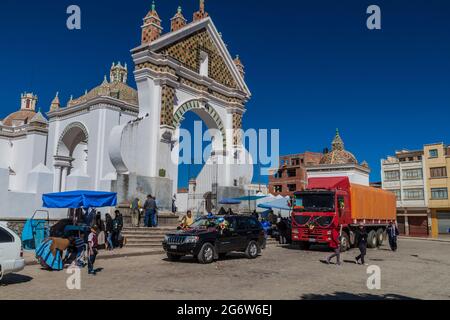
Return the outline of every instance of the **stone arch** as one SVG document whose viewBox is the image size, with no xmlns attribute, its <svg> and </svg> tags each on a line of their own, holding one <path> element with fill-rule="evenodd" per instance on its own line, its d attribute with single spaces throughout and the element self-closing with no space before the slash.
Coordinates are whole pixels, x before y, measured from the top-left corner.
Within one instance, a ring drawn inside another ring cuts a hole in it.
<svg viewBox="0 0 450 320">
<path fill-rule="evenodd" d="M 89 134 L 87 129 L 83 123 L 79 122 L 74 122 L 67 125 L 62 133 L 59 138 L 56 151 L 56 156 L 71 156 L 73 152 L 77 145 L 83 143 L 87 144 L 89 139 Z"/>
<path fill-rule="evenodd" d="M 184 114 L 191 111 L 197 114 L 205 122 L 209 129 L 216 129 L 220 131 L 222 136 L 223 142 L 223 150 L 226 150 L 227 145 L 226 136 L 226 130 L 224 125 L 220 116 L 217 112 L 212 106 L 208 104 L 204 104 L 197 100 L 193 100 L 186 102 L 179 107 L 174 114 L 173 121 L 173 125 L 175 128 L 178 127 L 183 119 Z"/>
</svg>

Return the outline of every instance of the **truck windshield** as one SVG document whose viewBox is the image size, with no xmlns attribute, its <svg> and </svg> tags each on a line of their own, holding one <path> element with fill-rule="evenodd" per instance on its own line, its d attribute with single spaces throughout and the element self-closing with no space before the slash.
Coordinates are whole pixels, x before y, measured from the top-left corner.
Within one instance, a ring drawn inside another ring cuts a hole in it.
<svg viewBox="0 0 450 320">
<path fill-rule="evenodd" d="M 328 212 L 335 211 L 334 198 L 334 193 L 306 193 L 302 194 L 295 195 L 295 203 L 296 211 L 305 212 Z"/>
</svg>

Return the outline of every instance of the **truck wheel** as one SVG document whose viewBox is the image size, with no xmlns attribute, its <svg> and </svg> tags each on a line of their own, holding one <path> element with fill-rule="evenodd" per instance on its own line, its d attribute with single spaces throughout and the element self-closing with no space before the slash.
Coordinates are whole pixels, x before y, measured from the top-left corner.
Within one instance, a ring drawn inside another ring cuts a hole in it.
<svg viewBox="0 0 450 320">
<path fill-rule="evenodd" d="M 209 243 L 205 243 L 202 247 L 197 257 L 199 263 L 204 264 L 209 264 L 213 262 L 214 261 L 214 257 L 215 249 L 213 245 Z"/>
<path fill-rule="evenodd" d="M 378 247 L 382 245 L 384 240 L 384 232 L 382 228 L 379 228 L 377 231 L 377 245 Z"/>
<path fill-rule="evenodd" d="M 245 254 L 248 259 L 253 259 L 257 258 L 259 250 L 258 245 L 254 240 L 250 241 L 245 251 Z"/>
<path fill-rule="evenodd" d="M 377 235 L 375 231 L 373 230 L 371 230 L 368 235 L 368 241 L 367 246 L 370 248 L 376 248 L 377 244 Z"/>
<path fill-rule="evenodd" d="M 180 255 L 176 255 L 168 253 L 167 252 L 167 256 L 170 262 L 171 261 L 178 261 L 183 257 Z"/>
<path fill-rule="evenodd" d="M 343 252 L 347 251 L 350 247 L 350 239 L 348 234 L 346 233 L 348 232 L 344 232 L 342 233 L 341 242 L 341 252 Z"/>
</svg>

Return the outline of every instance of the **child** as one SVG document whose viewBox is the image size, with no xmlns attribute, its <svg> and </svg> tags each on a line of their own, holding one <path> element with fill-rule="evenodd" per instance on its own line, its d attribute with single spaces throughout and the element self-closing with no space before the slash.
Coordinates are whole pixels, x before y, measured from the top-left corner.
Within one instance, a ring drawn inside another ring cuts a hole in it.
<svg viewBox="0 0 450 320">
<path fill-rule="evenodd" d="M 89 252 L 88 269 L 88 274 L 95 275 L 96 275 L 96 271 L 94 269 L 94 265 L 96 257 L 98 252 L 97 247 L 98 247 L 97 232 L 98 229 L 97 226 L 93 226 L 92 228 L 91 226 L 91 231 L 88 237 Z"/>
</svg>

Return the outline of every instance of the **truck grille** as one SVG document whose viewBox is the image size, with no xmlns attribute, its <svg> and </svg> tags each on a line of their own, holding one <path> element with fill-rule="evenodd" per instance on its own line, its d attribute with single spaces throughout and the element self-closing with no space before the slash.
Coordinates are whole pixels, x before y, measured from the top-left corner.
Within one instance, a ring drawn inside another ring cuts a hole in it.
<svg viewBox="0 0 450 320">
<path fill-rule="evenodd" d="M 167 243 L 170 244 L 176 244 L 174 245 L 183 244 L 185 241 L 186 237 L 182 236 L 169 236 L 168 239 Z"/>
</svg>

